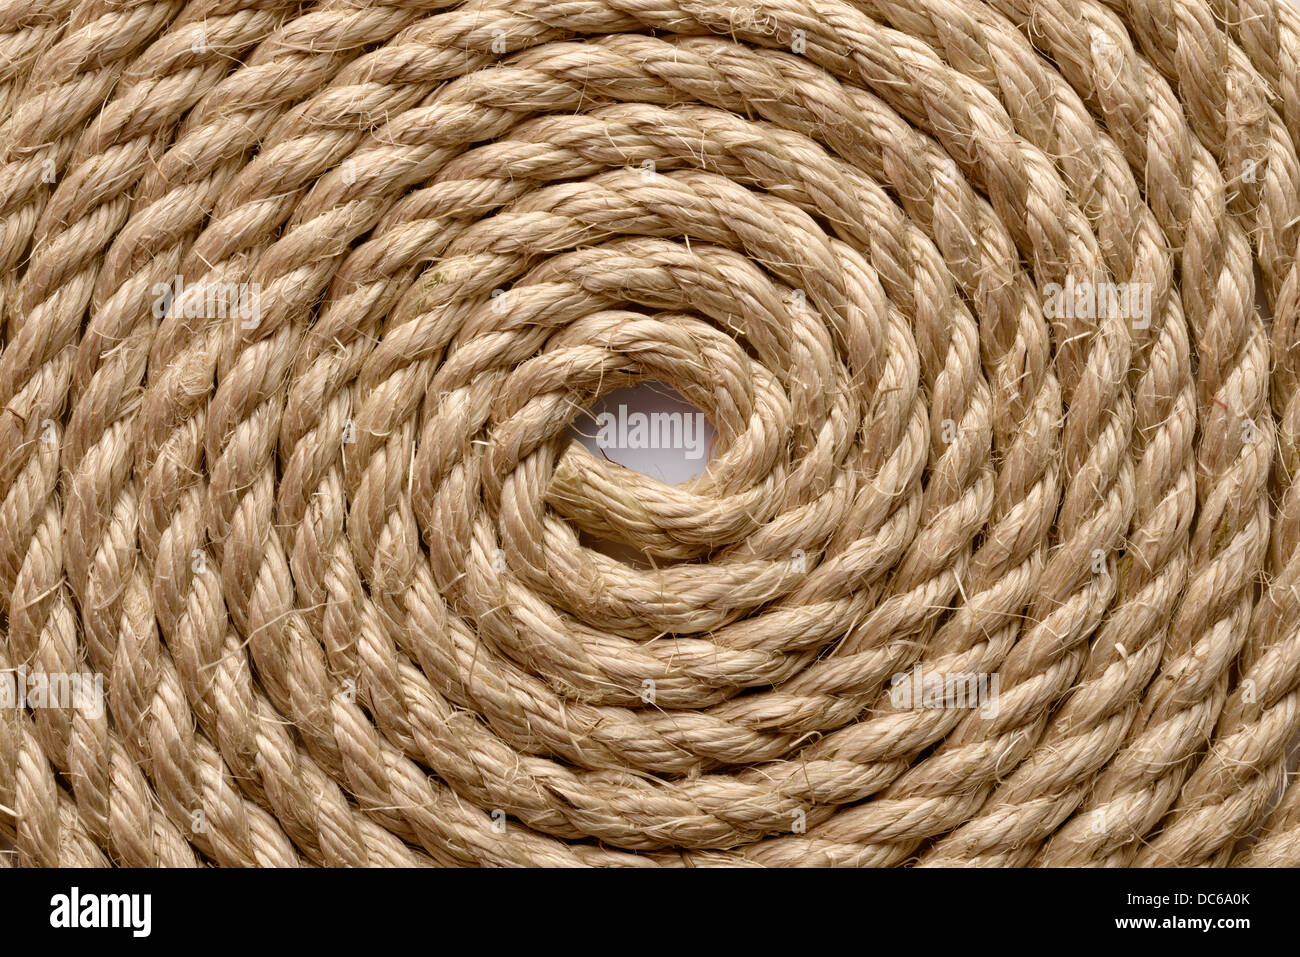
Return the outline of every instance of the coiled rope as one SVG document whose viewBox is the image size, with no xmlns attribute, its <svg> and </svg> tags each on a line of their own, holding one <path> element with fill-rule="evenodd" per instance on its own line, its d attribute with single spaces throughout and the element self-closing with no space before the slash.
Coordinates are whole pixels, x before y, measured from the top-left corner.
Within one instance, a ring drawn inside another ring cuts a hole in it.
<svg viewBox="0 0 1300 957">
<path fill-rule="evenodd" d="M 93 675 L 105 707 L 0 706 L 0 833 L 25 865 L 227 866 L 596 865 L 1300 865 L 1300 788 L 1287 788 L 1287 748 L 1300 729 L 1300 13 L 1294 0 L 404 0 L 19 0 L 0 7 L 0 675 Z M 602 395 L 647 379 L 668 383 L 709 417 L 718 435 L 705 475 L 674 487 L 619 466 L 574 443 L 569 426 Z M 992 679 L 993 707 L 938 707 L 897 693 L 923 676 Z M 1095 305 L 1118 289 L 1128 310 Z"/>
</svg>

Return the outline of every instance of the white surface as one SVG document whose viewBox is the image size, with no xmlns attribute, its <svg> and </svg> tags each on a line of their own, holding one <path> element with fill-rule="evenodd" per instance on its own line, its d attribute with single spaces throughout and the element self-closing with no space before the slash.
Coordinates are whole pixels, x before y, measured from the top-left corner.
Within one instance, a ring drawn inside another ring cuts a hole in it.
<svg viewBox="0 0 1300 957">
<path fill-rule="evenodd" d="M 691 448 L 627 448 L 616 445 L 602 449 L 597 441 L 598 425 L 597 417 L 604 411 L 617 417 L 619 405 L 625 405 L 628 413 L 678 413 L 682 415 L 692 415 L 700 411 L 663 382 L 648 382 L 610 393 L 575 418 L 572 429 L 574 436 L 596 456 L 603 456 L 621 465 L 671 484 L 679 484 L 703 473 L 706 468 L 715 433 L 712 424 L 704 417 L 703 440 L 703 453 L 696 458 Z"/>
</svg>

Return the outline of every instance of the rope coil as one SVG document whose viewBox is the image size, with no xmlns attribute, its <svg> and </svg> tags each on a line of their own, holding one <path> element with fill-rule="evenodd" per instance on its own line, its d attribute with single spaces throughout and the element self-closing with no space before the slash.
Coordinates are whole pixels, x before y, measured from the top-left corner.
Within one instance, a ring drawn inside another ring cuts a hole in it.
<svg viewBox="0 0 1300 957">
<path fill-rule="evenodd" d="M 1291 0 L 746 0 L 401 0 L 95 0 L 39 5 L 19 0 L 0 19 L 0 672 L 95 676 L 106 706 L 0 706 L 0 833 L 24 864 L 41 866 L 1294 865 L 1300 862 L 1300 792 L 1287 785 L 1287 752 L 1300 720 L 1300 8 Z M 615 388 L 664 381 L 707 415 L 718 435 L 704 475 L 675 487 L 616 465 L 571 441 L 570 422 Z M 624 562 L 592 541 L 614 542 L 644 560 Z"/>
</svg>

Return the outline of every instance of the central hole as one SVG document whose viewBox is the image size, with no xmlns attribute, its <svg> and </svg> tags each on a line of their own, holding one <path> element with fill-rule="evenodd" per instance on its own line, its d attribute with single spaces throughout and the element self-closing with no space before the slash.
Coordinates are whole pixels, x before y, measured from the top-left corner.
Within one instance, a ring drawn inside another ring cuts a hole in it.
<svg viewBox="0 0 1300 957">
<path fill-rule="evenodd" d="M 689 403 L 675 390 L 661 382 L 651 381 L 615 391 L 605 396 L 575 419 L 571 433 L 595 455 L 605 457 L 625 467 L 670 484 L 680 484 L 705 472 L 715 433 L 713 426 L 701 412 Z"/>
</svg>

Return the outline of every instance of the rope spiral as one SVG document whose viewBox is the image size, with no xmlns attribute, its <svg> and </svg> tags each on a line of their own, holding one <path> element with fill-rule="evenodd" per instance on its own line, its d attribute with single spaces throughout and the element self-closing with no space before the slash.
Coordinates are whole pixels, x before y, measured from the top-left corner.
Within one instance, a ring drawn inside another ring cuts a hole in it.
<svg viewBox="0 0 1300 957">
<path fill-rule="evenodd" d="M 9 0 L 0 14 L 0 677 L 87 676 L 103 684 L 102 709 L 20 700 L 0 708 L 0 836 L 21 864 L 40 866 L 1161 866 L 1300 865 L 1300 786 L 1285 786 L 1300 714 L 1300 6 L 1290 0 L 274 0 Z M 616 464 L 573 441 L 572 424 L 616 388 L 662 381 L 707 415 L 717 434 L 704 475 L 674 486 Z M 933 677 L 978 679 L 982 706 L 932 706 Z"/>
</svg>

